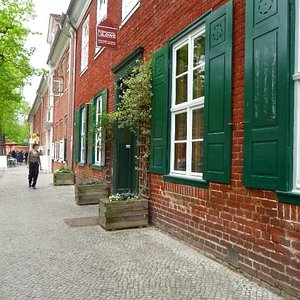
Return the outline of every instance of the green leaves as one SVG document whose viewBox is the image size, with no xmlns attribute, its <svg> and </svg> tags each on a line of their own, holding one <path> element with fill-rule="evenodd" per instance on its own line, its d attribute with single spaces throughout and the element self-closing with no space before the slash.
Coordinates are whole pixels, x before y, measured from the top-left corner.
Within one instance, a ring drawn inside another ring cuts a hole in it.
<svg viewBox="0 0 300 300">
<path fill-rule="evenodd" d="M 122 91 L 120 98 L 122 98 L 117 107 L 117 111 L 114 113 L 114 117 L 117 121 L 118 127 L 121 128 L 127 127 L 130 131 L 138 136 L 137 140 L 139 149 L 137 159 L 138 163 L 137 170 L 140 171 L 139 178 L 139 195 L 147 196 L 149 189 L 148 178 L 150 147 L 152 106 L 151 108 L 152 96 L 152 70 L 151 61 L 146 61 L 137 66 L 129 76 L 123 79 L 121 86 L 119 87 Z"/>
<path fill-rule="evenodd" d="M 28 113 L 29 109 L 23 98 L 22 91 L 23 88 L 35 71 L 30 65 L 30 58 L 35 49 L 26 49 L 25 44 L 28 35 L 33 33 L 23 25 L 35 16 L 33 10 L 34 6 L 31 0 L 1 0 L 0 5 L 0 134 L 6 136 L 10 139 L 15 140 L 24 140 L 15 130 L 20 124 L 19 131 L 23 132 L 28 138 L 28 129 L 25 124 L 25 120 L 21 116 Z"/>
<path fill-rule="evenodd" d="M 151 62 L 149 61 L 143 63 L 134 69 L 131 75 L 123 79 L 121 86 L 119 87 L 122 91 L 121 100 L 118 105 L 117 110 L 115 113 L 115 117 L 118 121 L 119 128 L 128 127 L 130 131 L 136 134 L 139 132 L 140 135 L 145 135 L 150 128 L 151 112 L 151 99 L 152 95 L 151 74 Z"/>
</svg>

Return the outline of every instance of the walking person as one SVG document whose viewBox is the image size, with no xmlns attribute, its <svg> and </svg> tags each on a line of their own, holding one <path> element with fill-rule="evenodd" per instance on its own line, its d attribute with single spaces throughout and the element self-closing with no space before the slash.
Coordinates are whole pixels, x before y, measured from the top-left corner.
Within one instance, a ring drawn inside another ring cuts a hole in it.
<svg viewBox="0 0 300 300">
<path fill-rule="evenodd" d="M 36 185 L 39 172 L 39 168 L 42 169 L 41 167 L 40 154 L 38 150 L 38 144 L 34 144 L 33 147 L 34 148 L 30 151 L 29 152 L 28 156 L 29 172 L 28 178 L 29 182 L 29 188 L 31 188 L 36 189 Z"/>
<path fill-rule="evenodd" d="M 24 155 L 25 159 L 25 164 L 27 165 L 28 156 L 28 152 L 26 151 Z"/>
</svg>

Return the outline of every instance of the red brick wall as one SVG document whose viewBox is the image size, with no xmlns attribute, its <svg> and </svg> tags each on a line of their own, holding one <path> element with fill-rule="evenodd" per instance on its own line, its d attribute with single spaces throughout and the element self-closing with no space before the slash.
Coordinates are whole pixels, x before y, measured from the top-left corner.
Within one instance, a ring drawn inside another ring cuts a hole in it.
<svg viewBox="0 0 300 300">
<path fill-rule="evenodd" d="M 41 111 L 41 104 L 39 104 L 36 110 L 36 113 L 34 114 L 33 127 L 33 133 L 37 133 L 37 134 L 41 135 L 41 131 L 42 123 L 41 125 L 42 120 Z"/>
<path fill-rule="evenodd" d="M 152 175 L 151 186 L 150 213 L 154 224 L 222 260 L 226 261 L 228 248 L 234 248 L 238 255 L 239 266 L 242 271 L 258 278 L 296 297 L 300 297 L 300 206 L 279 204 L 274 192 L 244 188 L 242 183 L 244 98 L 244 54 L 245 14 L 244 1 L 235 0 L 234 5 L 233 87 L 233 120 L 232 163 L 231 185 L 224 185 L 211 183 L 208 190 L 164 182 L 161 176 Z M 222 0 L 190 1 L 141 0 L 141 6 L 123 27 L 119 31 L 119 51 L 106 50 L 94 59 L 95 42 L 96 0 L 92 2 L 86 15 L 90 13 L 90 45 L 88 69 L 80 76 L 81 28 L 79 28 L 77 38 L 76 100 L 75 107 L 77 108 L 88 102 L 103 88 L 108 88 L 109 111 L 113 111 L 114 93 L 114 76 L 111 70 L 134 50 L 140 46 L 144 47 L 146 58 L 150 57 L 151 53 L 165 45 L 168 40 L 210 9 L 215 10 L 227 1 Z M 81 181 L 92 178 L 104 178 L 112 164 L 110 157 L 108 157 L 105 172 L 92 170 L 89 166 L 75 168 L 77 180 Z M 121 20 L 121 0 L 110 0 L 108 17 L 119 24 Z"/>
<path fill-rule="evenodd" d="M 54 97 L 53 120 L 53 143 L 67 138 L 67 160 L 66 162 L 67 166 L 72 167 L 71 155 L 71 151 L 72 143 L 71 145 L 73 126 L 73 104 L 72 100 L 73 94 L 72 84 L 73 80 L 73 66 L 70 62 L 69 69 L 69 75 L 67 72 L 67 65 L 69 62 L 69 58 L 73 58 L 74 50 L 72 46 L 73 42 L 70 42 L 70 51 L 68 57 L 68 46 L 62 56 L 59 64 L 54 73 L 54 79 L 58 76 L 63 77 L 63 94 L 60 96 Z M 53 161 L 52 169 L 55 170 L 65 165 L 65 163 L 61 163 L 56 161 Z M 70 79 L 66 78 L 70 75 Z M 67 117 L 67 123 L 65 122 Z"/>
</svg>

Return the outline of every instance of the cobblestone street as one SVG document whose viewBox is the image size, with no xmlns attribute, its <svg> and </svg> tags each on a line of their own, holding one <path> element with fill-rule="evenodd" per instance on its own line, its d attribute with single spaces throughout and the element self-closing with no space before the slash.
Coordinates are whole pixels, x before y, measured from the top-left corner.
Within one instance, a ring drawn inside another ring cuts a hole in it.
<svg viewBox="0 0 300 300">
<path fill-rule="evenodd" d="M 70 299 L 75 300 L 86 299 L 117 300 L 126 299 L 130 300 L 151 299 L 159 300 L 220 299 L 283 299 L 283 298 L 223 266 L 207 258 L 200 253 L 181 242 L 151 227 L 140 229 L 107 232 L 98 225 L 82 226 L 72 226 L 70 219 L 90 217 L 82 220 L 94 220 L 97 215 L 97 205 L 80 207 L 75 204 L 73 186 L 56 187 L 52 186 L 52 174 L 40 174 L 36 191 L 27 187 L 27 167 L 18 166 L 5 172 L 0 172 L 0 300 L 47 299 Z"/>
</svg>

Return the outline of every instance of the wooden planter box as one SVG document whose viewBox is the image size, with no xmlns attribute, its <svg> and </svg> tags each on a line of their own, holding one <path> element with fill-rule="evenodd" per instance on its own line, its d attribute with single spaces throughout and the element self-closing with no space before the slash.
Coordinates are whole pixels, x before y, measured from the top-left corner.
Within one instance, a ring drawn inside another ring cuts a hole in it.
<svg viewBox="0 0 300 300">
<path fill-rule="evenodd" d="M 147 226 L 148 224 L 148 200 L 146 199 L 131 200 L 115 202 L 108 202 L 107 199 L 100 199 L 99 206 L 99 224 L 106 229 L 109 230 Z"/>
<path fill-rule="evenodd" d="M 74 173 L 54 173 L 53 176 L 53 183 L 55 186 L 68 185 L 73 185 L 74 183 Z"/>
<path fill-rule="evenodd" d="M 104 183 L 99 183 L 101 184 L 86 185 L 82 185 L 76 184 L 75 187 L 75 200 L 78 205 L 98 204 L 99 203 L 99 199 L 102 198 L 103 199 L 108 197 L 109 193 L 109 187 L 108 185 Z"/>
</svg>

